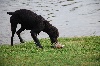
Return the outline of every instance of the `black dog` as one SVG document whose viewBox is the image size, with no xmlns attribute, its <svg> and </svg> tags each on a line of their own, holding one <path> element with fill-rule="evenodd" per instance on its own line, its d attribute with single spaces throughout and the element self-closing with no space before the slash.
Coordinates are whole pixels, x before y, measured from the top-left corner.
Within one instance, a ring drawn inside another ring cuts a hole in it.
<svg viewBox="0 0 100 66">
<path fill-rule="evenodd" d="M 27 30 L 31 30 L 31 32 L 30 32 L 32 37 L 36 44 L 36 46 L 40 47 L 38 48 L 43 48 L 40 43 L 37 37 L 37 33 L 38 34 L 42 31 L 47 33 L 49 36 L 52 44 L 55 43 L 57 43 L 57 39 L 59 35 L 58 29 L 50 24 L 49 21 L 45 20 L 41 15 L 37 15 L 37 14 L 29 10 L 23 9 L 19 9 L 21 10 L 17 10 L 14 12 L 8 12 L 6 13 L 13 16 L 10 17 L 11 29 L 12 33 L 11 40 L 11 46 L 13 46 L 13 39 L 15 32 L 16 32 L 16 34 L 17 34 L 19 38 L 21 43 L 24 43 L 23 39 L 21 38 L 20 33 L 26 29 Z M 17 24 L 21 24 L 21 27 L 17 32 L 16 31 L 17 25 Z"/>
</svg>

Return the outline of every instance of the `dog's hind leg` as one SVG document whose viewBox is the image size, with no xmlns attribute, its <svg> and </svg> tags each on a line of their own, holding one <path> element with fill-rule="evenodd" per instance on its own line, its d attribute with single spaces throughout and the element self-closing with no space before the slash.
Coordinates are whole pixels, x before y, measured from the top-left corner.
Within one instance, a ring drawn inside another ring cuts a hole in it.
<svg viewBox="0 0 100 66">
<path fill-rule="evenodd" d="M 32 31 L 30 32 L 32 37 L 35 42 L 36 46 L 38 46 L 38 47 L 43 49 L 43 48 L 40 43 L 38 37 L 37 39 L 37 35 L 38 34 L 34 33 L 34 31 Z"/>
<path fill-rule="evenodd" d="M 17 34 L 19 38 L 21 43 L 24 43 L 24 41 L 20 35 L 21 32 L 25 30 L 25 29 L 21 27 L 16 33 Z"/>
<path fill-rule="evenodd" d="M 11 39 L 11 46 L 13 46 L 13 38 L 16 31 L 16 27 L 11 27 L 12 34 Z"/>
</svg>

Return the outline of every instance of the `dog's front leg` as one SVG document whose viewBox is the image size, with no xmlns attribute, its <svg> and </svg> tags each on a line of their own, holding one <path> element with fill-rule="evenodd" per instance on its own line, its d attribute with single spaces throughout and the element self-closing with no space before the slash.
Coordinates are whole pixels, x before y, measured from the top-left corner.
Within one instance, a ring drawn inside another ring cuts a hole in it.
<svg viewBox="0 0 100 66">
<path fill-rule="evenodd" d="M 38 37 L 37 39 L 37 35 L 38 34 L 34 33 L 34 31 L 32 31 L 30 32 L 32 37 L 35 42 L 36 46 L 38 46 L 38 47 L 43 49 L 43 48 L 40 43 Z"/>
</svg>

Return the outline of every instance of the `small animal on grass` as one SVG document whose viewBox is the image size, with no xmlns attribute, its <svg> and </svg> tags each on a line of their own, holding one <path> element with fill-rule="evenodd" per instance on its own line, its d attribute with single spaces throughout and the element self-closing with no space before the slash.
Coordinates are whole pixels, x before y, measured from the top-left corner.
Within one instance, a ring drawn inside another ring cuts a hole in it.
<svg viewBox="0 0 100 66">
<path fill-rule="evenodd" d="M 30 10 L 24 9 L 19 9 L 21 10 L 17 10 L 14 12 L 8 12 L 6 13 L 13 16 L 10 17 L 11 29 L 12 33 L 11 40 L 11 46 L 13 46 L 13 39 L 15 32 L 17 33 L 15 34 L 17 34 L 19 38 L 21 43 L 24 43 L 24 41 L 20 35 L 20 33 L 26 29 L 27 30 L 32 30 L 30 32 L 33 39 L 36 45 L 37 47 L 38 45 L 38 47 L 43 49 L 43 48 L 40 43 L 38 37 L 37 39 L 37 34 L 38 34 L 42 31 L 48 34 L 50 38 L 52 44 L 55 44 L 55 47 L 58 42 L 57 38 L 59 37 L 59 33 L 57 28 L 53 26 L 51 25 L 53 24 L 48 23 L 50 22 L 46 20 L 40 15 L 38 15 Z M 17 24 L 21 24 L 21 27 L 17 32 L 16 31 L 17 25 Z"/>
</svg>

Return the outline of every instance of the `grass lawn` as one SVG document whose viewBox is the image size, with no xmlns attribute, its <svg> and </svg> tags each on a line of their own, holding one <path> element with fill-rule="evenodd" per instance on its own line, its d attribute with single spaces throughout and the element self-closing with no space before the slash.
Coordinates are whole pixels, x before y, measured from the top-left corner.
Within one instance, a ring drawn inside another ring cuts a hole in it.
<svg viewBox="0 0 100 66">
<path fill-rule="evenodd" d="M 47 39 L 40 39 L 40 41 L 42 45 L 44 48 L 43 50 L 38 48 L 36 48 L 35 44 L 33 44 L 32 40 L 31 42 L 27 42 L 22 44 L 18 44 L 13 46 L 7 45 L 0 45 L 0 66 L 100 66 L 100 36 L 92 36 L 88 37 L 82 37 L 66 38 L 60 38 L 58 39 L 60 43 L 61 43 L 66 46 L 65 47 L 61 49 L 54 49 L 50 47 L 51 45 L 50 41 L 47 37 Z"/>
</svg>

